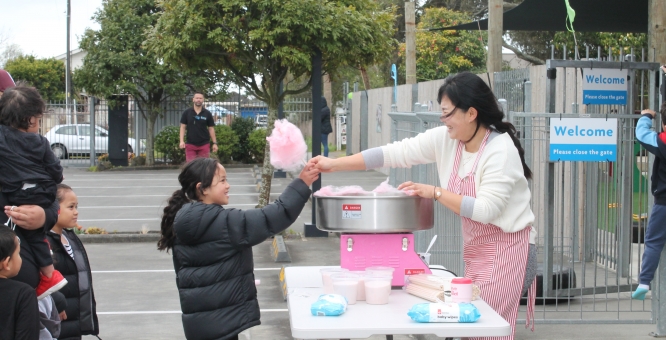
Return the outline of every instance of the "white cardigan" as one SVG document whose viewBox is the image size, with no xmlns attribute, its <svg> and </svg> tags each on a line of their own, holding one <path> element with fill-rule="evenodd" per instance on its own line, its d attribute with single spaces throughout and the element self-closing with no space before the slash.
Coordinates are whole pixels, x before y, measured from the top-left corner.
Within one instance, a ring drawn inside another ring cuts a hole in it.
<svg viewBox="0 0 666 340">
<path fill-rule="evenodd" d="M 471 218 L 475 221 L 496 225 L 506 232 L 516 232 L 528 227 L 532 229 L 529 243 L 535 243 L 536 231 L 532 226 L 535 218 L 530 206 L 531 195 L 518 152 L 510 136 L 505 133 L 499 135 L 488 142 L 480 158 L 475 174 L 476 197 Z M 440 181 L 440 185 L 446 189 L 452 171 L 459 171 L 453 168 L 458 144 L 458 140 L 449 138 L 447 127 L 442 126 L 430 129 L 416 136 L 381 147 L 383 153 L 384 167 L 405 168 L 420 164 L 436 163 Z"/>
</svg>

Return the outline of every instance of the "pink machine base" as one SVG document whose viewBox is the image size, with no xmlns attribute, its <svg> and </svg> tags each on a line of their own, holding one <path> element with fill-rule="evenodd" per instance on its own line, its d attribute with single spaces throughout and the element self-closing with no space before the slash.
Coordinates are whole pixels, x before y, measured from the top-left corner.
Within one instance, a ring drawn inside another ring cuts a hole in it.
<svg viewBox="0 0 666 340">
<path fill-rule="evenodd" d="M 414 249 L 414 235 L 410 233 L 402 234 L 341 234 L 340 247 L 341 267 L 353 271 L 364 271 L 367 267 L 380 266 L 392 267 L 395 268 L 393 277 L 392 286 L 404 286 L 405 282 L 405 276 L 423 273 L 431 274 L 429 267 L 419 256 Z"/>
</svg>

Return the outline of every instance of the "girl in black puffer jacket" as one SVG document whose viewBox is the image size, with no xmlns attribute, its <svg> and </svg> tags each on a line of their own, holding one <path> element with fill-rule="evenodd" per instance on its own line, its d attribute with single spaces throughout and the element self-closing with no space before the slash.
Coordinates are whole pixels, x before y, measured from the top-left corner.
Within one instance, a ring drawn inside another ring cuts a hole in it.
<svg viewBox="0 0 666 340">
<path fill-rule="evenodd" d="M 208 158 L 196 158 L 184 167 L 178 178 L 182 188 L 173 193 L 163 214 L 161 226 L 161 238 L 157 245 L 159 250 L 173 250 L 173 262 L 177 276 L 176 283 L 179 291 L 184 331 L 187 339 L 205 340 L 210 339 L 238 339 L 238 334 L 244 330 L 260 324 L 260 315 L 254 278 L 252 246 L 262 243 L 269 237 L 286 229 L 296 220 L 310 196 L 309 186 L 318 178 L 318 171 L 309 164 L 284 191 L 276 202 L 259 209 L 243 210 L 223 208 L 229 203 L 229 185 L 224 167 L 215 160 Z"/>
<path fill-rule="evenodd" d="M 86 251 L 81 241 L 71 229 L 77 227 L 78 209 L 77 196 L 69 186 L 60 183 L 57 187 L 56 199 L 60 204 L 60 212 L 57 223 L 47 235 L 47 239 L 53 252 L 54 266 L 68 280 L 68 284 L 60 291 L 65 297 L 67 301 L 67 306 L 65 310 L 67 318 L 61 324 L 61 331 L 58 340 L 66 340 L 81 339 L 83 335 L 99 335 L 99 327 L 96 312 L 96 303 L 93 291 L 91 269 Z"/>
</svg>

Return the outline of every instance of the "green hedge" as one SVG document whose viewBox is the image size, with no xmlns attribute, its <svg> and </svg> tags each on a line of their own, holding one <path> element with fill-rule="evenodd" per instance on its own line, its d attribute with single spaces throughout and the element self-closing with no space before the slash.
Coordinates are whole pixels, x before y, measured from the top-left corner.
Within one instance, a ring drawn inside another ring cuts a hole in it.
<svg viewBox="0 0 666 340">
<path fill-rule="evenodd" d="M 218 151 L 217 153 L 218 159 L 222 164 L 229 163 L 232 159 L 234 152 L 238 148 L 239 144 L 239 138 L 230 126 L 224 125 L 215 125 L 215 132 L 216 138 L 218 145 Z"/>
<path fill-rule="evenodd" d="M 163 153 L 167 159 L 170 159 L 172 163 L 177 164 L 183 163 L 185 160 L 185 150 L 179 148 L 180 138 L 179 134 L 180 132 L 180 128 L 176 126 L 167 126 L 155 136 L 155 151 Z"/>
<path fill-rule="evenodd" d="M 259 163 L 263 163 L 264 159 L 265 149 L 267 141 L 266 138 L 266 128 L 261 128 L 253 131 L 249 136 L 249 146 L 250 152 L 255 162 Z"/>
</svg>

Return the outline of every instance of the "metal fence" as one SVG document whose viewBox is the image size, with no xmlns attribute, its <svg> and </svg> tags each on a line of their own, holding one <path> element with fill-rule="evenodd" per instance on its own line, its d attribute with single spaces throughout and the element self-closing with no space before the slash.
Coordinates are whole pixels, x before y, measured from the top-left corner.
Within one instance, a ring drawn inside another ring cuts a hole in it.
<svg viewBox="0 0 666 340">
<path fill-rule="evenodd" d="M 98 156 L 108 153 L 108 101 L 90 98 L 84 98 L 85 102 L 75 102 L 68 108 L 64 102 L 51 102 L 47 104 L 46 111 L 41 122 L 41 134 L 48 138 L 56 155 L 61 158 L 61 163 L 66 166 L 89 166 L 94 165 Z M 261 115 L 267 113 L 267 105 L 259 100 L 244 102 L 224 102 L 208 101 L 203 104 L 213 114 L 216 125 L 230 125 L 236 117 Z M 144 153 L 147 130 L 145 115 L 145 109 L 136 101 L 130 98 L 128 102 L 128 151 L 135 154 Z M 162 102 L 160 106 L 160 114 L 156 120 L 153 131 L 155 136 L 167 126 L 179 126 L 182 112 L 193 105 L 190 99 L 170 99 Z M 309 123 L 311 119 L 311 100 L 307 98 L 290 98 L 284 101 L 284 111 L 287 118 L 303 130 L 309 131 Z M 155 152 L 155 162 L 169 162 L 162 154 Z M 91 138 L 95 139 L 95 150 L 91 153 Z"/>
<path fill-rule="evenodd" d="M 540 235 L 537 240 L 540 279 L 537 295 L 536 322 L 542 323 L 658 323 L 658 328 L 663 327 L 660 316 L 665 312 L 657 302 L 666 293 L 661 290 L 661 277 L 666 277 L 666 269 L 660 269 L 653 284 L 652 298 L 644 301 L 631 300 L 630 296 L 637 283 L 644 246 L 642 242 L 653 200 L 648 188 L 652 159 L 637 142 L 634 135 L 636 121 L 641 116 L 632 114 L 644 107 L 656 109 L 659 103 L 657 73 L 659 65 L 655 63 L 619 62 L 594 62 L 594 68 L 629 68 L 628 105 L 582 105 L 580 78 L 584 68 L 580 61 L 549 60 L 546 68 L 557 69 L 557 77 L 539 80 L 541 103 L 552 113 L 509 112 L 508 118 L 515 126 L 526 153 L 526 161 L 535 175 L 530 184 L 535 223 Z M 562 117 L 618 118 L 617 162 L 552 162 L 548 159 L 550 120 Z M 457 273 L 463 272 L 460 217 L 440 205 L 435 212 L 435 227 L 431 230 L 415 233 L 416 251 L 424 251 L 433 235 L 438 235 L 438 240 L 431 252 L 431 263 L 443 265 Z M 506 105 L 513 110 L 530 110 L 532 90 L 529 71 L 510 71 L 495 75 L 494 89 L 498 98 L 507 97 Z M 402 140 L 440 125 L 438 112 L 392 113 L 392 141 Z M 435 165 L 421 165 L 406 169 L 391 169 L 390 183 L 396 185 L 409 180 L 440 186 Z"/>
</svg>

